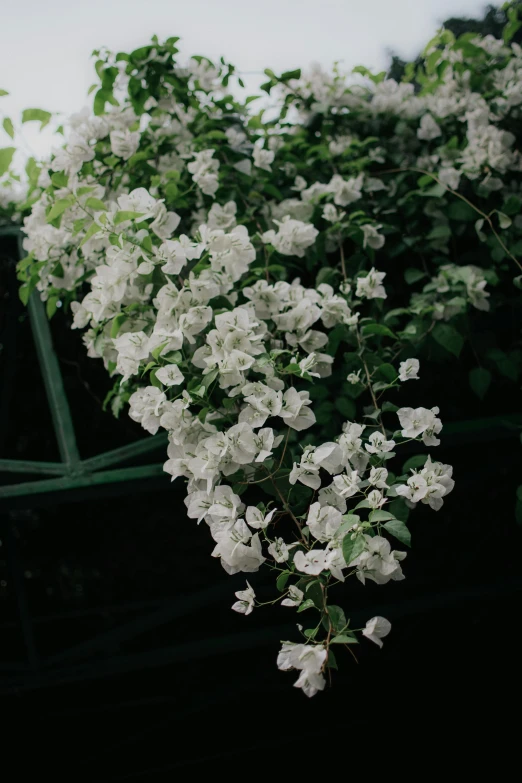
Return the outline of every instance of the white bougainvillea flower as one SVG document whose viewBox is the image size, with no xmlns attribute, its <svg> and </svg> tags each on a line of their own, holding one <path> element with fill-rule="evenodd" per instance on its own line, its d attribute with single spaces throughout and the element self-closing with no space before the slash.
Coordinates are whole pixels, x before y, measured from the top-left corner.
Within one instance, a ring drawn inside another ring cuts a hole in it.
<svg viewBox="0 0 522 783">
<path fill-rule="evenodd" d="M 234 594 L 239 600 L 232 605 L 232 609 L 237 612 L 248 615 L 252 612 L 255 605 L 255 592 L 247 580 L 247 589 L 242 591 L 238 591 Z"/>
<path fill-rule="evenodd" d="M 265 515 L 257 506 L 248 506 L 245 513 L 245 519 L 249 526 L 254 529 L 265 529 L 270 523 L 277 509 L 273 509 Z"/>
<path fill-rule="evenodd" d="M 380 298 L 384 299 L 388 297 L 382 282 L 387 273 L 377 272 L 373 267 L 366 276 L 358 277 L 356 281 L 356 296 L 369 299 Z"/>
<path fill-rule="evenodd" d="M 126 160 L 130 158 L 137 152 L 140 142 L 141 135 L 139 131 L 131 131 L 127 129 L 125 130 L 115 130 L 110 133 L 111 149 L 113 154 Z"/>
<path fill-rule="evenodd" d="M 385 436 L 382 432 L 376 431 L 369 436 L 369 443 L 365 444 L 365 449 L 372 454 L 384 454 L 392 451 L 396 444 L 394 440 L 386 440 Z"/>
<path fill-rule="evenodd" d="M 415 439 L 421 436 L 424 443 L 428 446 L 437 446 L 441 441 L 434 436 L 442 430 L 442 424 L 440 419 L 435 416 L 439 413 L 439 408 L 435 407 L 430 410 L 420 407 L 415 409 L 411 408 L 400 408 L 397 413 L 402 429 L 402 437 Z"/>
<path fill-rule="evenodd" d="M 420 126 L 417 131 L 417 137 L 422 140 L 432 140 L 442 135 L 441 129 L 431 114 L 428 113 L 423 115 L 420 122 Z"/>
<path fill-rule="evenodd" d="M 274 152 L 270 150 L 262 149 L 255 145 L 253 152 L 253 163 L 255 167 L 260 168 L 266 171 L 271 172 L 271 165 L 274 159 Z"/>
<path fill-rule="evenodd" d="M 184 376 L 177 365 L 171 364 L 173 365 L 168 365 L 156 371 L 156 377 L 163 385 L 168 386 L 178 385 L 184 383 Z"/>
<path fill-rule="evenodd" d="M 385 242 L 385 239 L 383 235 L 378 233 L 381 225 L 364 224 L 360 227 L 363 233 L 363 247 L 369 247 L 375 250 L 377 250 L 383 247 Z"/>
<path fill-rule="evenodd" d="M 294 564 L 297 570 L 307 574 L 316 576 L 323 571 L 328 569 L 332 553 L 326 550 L 313 549 L 307 552 L 297 551 L 294 557 Z"/>
<path fill-rule="evenodd" d="M 298 607 L 302 603 L 304 596 L 304 592 L 298 588 L 294 585 L 291 585 L 288 590 L 287 597 L 281 601 L 281 605 L 294 608 Z"/>
<path fill-rule="evenodd" d="M 289 557 L 289 549 L 288 547 L 282 538 L 278 538 L 269 545 L 268 550 L 269 553 L 277 563 L 282 563 L 287 561 Z"/>
<path fill-rule="evenodd" d="M 403 382 L 413 379 L 419 379 L 418 373 L 420 368 L 420 364 L 419 360 L 415 358 L 412 358 L 400 363 L 399 368 L 399 380 Z"/>
<path fill-rule="evenodd" d="M 366 625 L 362 632 L 364 636 L 382 648 L 383 645 L 382 638 L 386 637 L 391 631 L 391 623 L 385 618 L 378 616 L 376 616 L 367 621 Z"/>
</svg>

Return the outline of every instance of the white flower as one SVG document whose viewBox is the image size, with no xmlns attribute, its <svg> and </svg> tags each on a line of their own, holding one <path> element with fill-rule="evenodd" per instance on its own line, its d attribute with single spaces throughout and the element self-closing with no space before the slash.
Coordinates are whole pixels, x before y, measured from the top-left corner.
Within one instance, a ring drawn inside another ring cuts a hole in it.
<svg viewBox="0 0 522 783">
<path fill-rule="evenodd" d="M 400 363 L 399 368 L 399 380 L 403 382 L 412 379 L 419 379 L 418 372 L 419 372 L 420 364 L 419 360 L 415 358 L 410 358 L 405 361 Z"/>
<path fill-rule="evenodd" d="M 294 686 L 302 688 L 305 694 L 310 697 L 316 694 L 318 690 L 323 690 L 325 686 L 325 680 L 321 673 L 327 657 L 327 651 L 322 645 L 300 644 L 284 642 L 278 655 L 277 662 L 278 669 L 286 671 L 293 669 L 301 670 L 301 674 Z"/>
<path fill-rule="evenodd" d="M 273 151 L 269 150 L 262 149 L 256 146 L 255 145 L 253 152 L 253 158 L 254 166 L 265 170 L 271 173 L 271 165 L 274 159 L 275 154 Z"/>
<path fill-rule="evenodd" d="M 384 454 L 392 451 L 395 446 L 395 441 L 391 440 L 388 441 L 383 433 L 379 431 L 374 431 L 369 438 L 369 443 L 365 444 L 365 449 L 372 454 Z"/>
<path fill-rule="evenodd" d="M 384 489 L 388 487 L 386 480 L 388 476 L 388 470 L 382 467 L 372 467 L 370 473 L 368 480 L 370 484 L 380 489 Z"/>
<path fill-rule="evenodd" d="M 440 419 L 435 416 L 440 412 L 437 406 L 430 410 L 420 407 L 416 409 L 408 408 L 400 408 L 397 413 L 402 429 L 402 437 L 414 439 L 422 435 L 422 439 L 425 445 L 434 446 L 439 444 L 441 441 L 434 436 L 442 430 L 442 424 Z"/>
<path fill-rule="evenodd" d="M 367 500 L 371 509 L 379 509 L 386 501 L 384 497 L 381 492 L 377 489 L 370 491 L 367 497 Z"/>
<path fill-rule="evenodd" d="M 326 203 L 323 209 L 322 215 L 325 220 L 332 223 L 338 222 L 340 220 L 340 216 L 338 211 L 334 205 L 330 203 Z"/>
<path fill-rule="evenodd" d="M 92 160 L 95 156 L 94 148 L 90 146 L 88 142 L 77 133 L 71 133 L 67 145 L 62 149 L 56 150 L 51 165 L 52 171 L 63 171 L 70 176 L 78 173 L 82 167 L 84 162 Z"/>
<path fill-rule="evenodd" d="M 400 485 L 395 487 L 396 493 L 399 495 L 404 497 L 413 503 L 416 503 L 425 497 L 428 489 L 426 480 L 419 474 L 414 474 L 408 478 L 406 485 Z"/>
<path fill-rule="evenodd" d="M 448 167 L 441 168 L 438 174 L 438 178 L 442 184 L 449 188 L 453 190 L 457 190 L 459 186 L 460 180 L 460 172 L 452 166 L 446 166 Z"/>
<path fill-rule="evenodd" d="M 360 376 L 361 370 L 358 370 L 357 373 L 351 373 L 347 376 L 347 380 L 350 384 L 355 385 L 361 383 L 361 379 Z"/>
<path fill-rule="evenodd" d="M 384 236 L 378 233 L 378 230 L 383 227 L 380 225 L 365 224 L 360 227 L 363 233 L 363 247 L 369 246 L 371 248 L 377 250 L 383 247 L 385 240 Z"/>
<path fill-rule="evenodd" d="M 364 174 L 360 173 L 357 177 L 353 177 L 346 180 L 340 175 L 337 174 L 333 176 L 328 186 L 328 191 L 334 194 L 334 204 L 341 206 L 346 206 L 361 198 Z"/>
<path fill-rule="evenodd" d="M 277 509 L 274 509 L 265 515 L 260 509 L 255 506 L 248 506 L 245 513 L 245 519 L 249 526 L 254 529 L 266 529 Z"/>
<path fill-rule="evenodd" d="M 234 611 L 248 615 L 252 612 L 255 604 L 255 593 L 253 589 L 247 581 L 247 589 L 242 591 L 238 591 L 234 594 L 239 600 L 233 604 L 232 608 Z"/>
<path fill-rule="evenodd" d="M 400 563 L 406 556 L 406 552 L 392 551 L 388 540 L 380 536 L 370 536 L 365 534 L 366 549 L 347 565 L 357 567 L 357 576 L 364 585 L 366 577 L 378 584 L 386 584 L 389 580 L 398 581 L 404 579 Z"/>
<path fill-rule="evenodd" d="M 383 644 L 381 640 L 389 634 L 391 630 L 391 623 L 386 619 L 380 616 L 376 616 L 368 620 L 365 627 L 362 632 L 364 636 L 382 648 Z"/>
<path fill-rule="evenodd" d="M 266 232 L 262 235 L 263 242 L 272 244 L 278 252 L 284 255 L 292 256 L 303 257 L 305 253 L 305 249 L 313 244 L 319 232 L 312 224 L 302 222 L 286 216 L 281 222 L 274 221 L 278 227 L 278 231 L 270 230 Z"/>
<path fill-rule="evenodd" d="M 156 434 L 160 425 L 160 420 L 166 401 L 166 395 L 159 389 L 152 386 L 148 386 L 137 391 L 130 397 L 129 402 L 130 408 L 129 415 L 131 419 L 138 422 L 152 435 Z"/>
<path fill-rule="evenodd" d="M 113 130 L 110 134 L 111 149 L 114 155 L 123 158 L 123 160 L 127 160 L 135 154 L 139 146 L 141 136 L 139 131 L 131 131 L 127 129 L 125 130 Z"/>
<path fill-rule="evenodd" d="M 156 377 L 163 385 L 168 386 L 178 385 L 184 382 L 184 375 L 179 369 L 177 365 L 172 364 L 161 368 L 162 369 L 156 371 Z"/>
<path fill-rule="evenodd" d="M 387 273 L 377 272 L 373 267 L 366 277 L 358 277 L 356 281 L 356 296 L 370 299 L 377 298 L 385 299 L 387 296 L 385 289 L 382 282 Z"/>
<path fill-rule="evenodd" d="M 288 560 L 289 556 L 289 549 L 288 547 L 282 538 L 278 538 L 269 545 L 268 550 L 269 554 L 273 557 L 276 562 L 282 563 Z"/>
<path fill-rule="evenodd" d="M 422 116 L 419 129 L 417 131 L 417 137 L 422 140 L 432 140 L 438 137 L 442 134 L 440 127 L 434 119 L 431 114 L 427 113 Z"/>
<path fill-rule="evenodd" d="M 317 575 L 329 568 L 329 561 L 332 554 L 327 550 L 312 549 L 306 553 L 300 550 L 294 555 L 294 564 L 298 571 L 311 575 Z"/>
<path fill-rule="evenodd" d="M 287 596 L 281 603 L 282 606 L 297 607 L 301 604 L 305 593 L 294 585 L 291 585 L 288 590 Z"/>
<path fill-rule="evenodd" d="M 321 506 L 318 501 L 310 506 L 307 519 L 307 524 L 312 535 L 318 540 L 322 542 L 330 541 L 335 535 L 342 522 L 342 516 L 340 511 L 335 507 L 328 505 Z"/>
<path fill-rule="evenodd" d="M 361 481 L 358 475 L 358 470 L 354 470 L 349 473 L 344 473 L 333 477 L 333 486 L 334 492 L 343 498 L 351 497 L 358 492 Z"/>
</svg>

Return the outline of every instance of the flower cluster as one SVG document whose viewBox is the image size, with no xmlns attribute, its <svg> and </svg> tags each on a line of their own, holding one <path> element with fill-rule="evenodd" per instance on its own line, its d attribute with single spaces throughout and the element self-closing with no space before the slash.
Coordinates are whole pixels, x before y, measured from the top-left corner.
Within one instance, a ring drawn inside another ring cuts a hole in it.
<svg viewBox="0 0 522 783">
<path fill-rule="evenodd" d="M 522 53 L 503 42 L 456 40 L 445 31 L 431 42 L 420 87 L 371 75 L 364 86 L 338 71 L 268 75 L 275 119 L 268 120 L 227 92 L 234 67 L 194 57 L 185 68 L 176 62 L 176 38 L 127 53 L 100 55 L 94 109 L 71 117 L 68 139 L 38 179 L 44 192 L 25 222 L 27 257 L 19 268 L 24 299 L 37 287 L 51 316 L 59 302 L 69 307 L 90 356 L 101 359 L 115 384 L 107 399 L 117 414 L 128 401 L 131 417 L 149 433 L 168 432 L 167 473 L 186 482 L 186 516 L 209 527 L 213 555 L 230 574 L 272 570 L 282 606 L 313 615 L 299 642 L 284 642 L 276 664 L 300 672 L 296 683 L 309 697 L 325 687 L 327 671 L 336 666 L 334 653 L 367 638 L 380 646 L 392 626 L 379 616 L 357 630 L 330 596 L 349 578 L 383 584 L 404 579 L 403 563 L 410 537 L 407 518 L 419 504 L 437 512 L 453 488 L 452 468 L 423 454 L 401 464 L 397 453 L 439 446 L 442 426 L 438 408 L 417 407 L 416 385 L 433 341 L 453 356 L 463 348 L 459 319 L 479 317 L 490 308 L 490 291 L 514 257 L 507 245 L 522 229 L 514 215 L 522 205 L 519 180 L 507 185 L 521 170 L 522 159 L 504 122 L 518 115 L 522 94 L 516 84 Z M 258 602 L 249 582 L 232 608 L 249 616 Z M 479 207 L 460 191 L 470 187 Z"/>
</svg>

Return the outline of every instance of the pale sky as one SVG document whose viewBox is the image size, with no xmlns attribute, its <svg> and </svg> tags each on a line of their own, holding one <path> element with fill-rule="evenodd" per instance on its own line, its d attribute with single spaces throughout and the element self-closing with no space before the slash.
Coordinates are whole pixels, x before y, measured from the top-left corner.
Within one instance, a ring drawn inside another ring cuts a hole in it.
<svg viewBox="0 0 522 783">
<path fill-rule="evenodd" d="M 276 71 L 304 67 L 315 61 L 327 67 L 339 60 L 347 68 L 362 64 L 370 68 L 384 69 L 389 61 L 386 50 L 392 50 L 405 58 L 412 58 L 433 35 L 438 25 L 449 16 L 480 16 L 486 3 L 482 0 L 260 0 L 131 0 L 4 0 L 0 38 L 0 86 L 11 94 L 1 99 L 0 112 L 16 119 L 23 108 L 36 107 L 66 115 L 80 109 L 91 100 L 86 98 L 87 88 L 94 82 L 91 50 L 104 46 L 116 51 L 127 51 L 146 44 L 155 32 L 160 38 L 180 35 L 182 55 L 200 54 L 217 59 L 221 54 L 243 72 L 259 72 L 268 67 Z M 39 153 L 50 142 L 48 137 L 37 139 L 32 129 L 27 128 L 26 137 Z M 251 74 L 245 80 L 253 92 L 263 78 Z M 0 146 L 5 146 L 11 141 L 0 128 Z"/>
</svg>

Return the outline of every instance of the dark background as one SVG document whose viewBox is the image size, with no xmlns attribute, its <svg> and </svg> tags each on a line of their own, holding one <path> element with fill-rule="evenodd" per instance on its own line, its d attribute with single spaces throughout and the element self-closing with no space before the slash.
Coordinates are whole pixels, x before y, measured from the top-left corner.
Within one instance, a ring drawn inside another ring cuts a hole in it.
<svg viewBox="0 0 522 783">
<path fill-rule="evenodd" d="M 344 652 L 338 654 L 339 672 L 332 672 L 332 688 L 310 700 L 291 686 L 297 675 L 278 671 L 275 662 L 280 640 L 297 638 L 294 611 L 279 608 L 257 609 L 247 618 L 230 611 L 235 591 L 244 587 L 245 575 L 228 576 L 210 553 L 214 545 L 206 527 L 186 518 L 183 483 L 170 484 L 168 477 L 2 502 L 0 509 L 0 689 L 5 725 L 3 755 L 21 770 L 53 771 L 57 780 L 132 781 L 164 780 L 183 773 L 254 774 L 262 770 L 292 769 L 291 758 L 306 755 L 310 764 L 335 769 L 342 754 L 371 745 L 381 733 L 390 736 L 435 722 L 479 725 L 492 733 L 503 720 L 503 712 L 487 713 L 482 696 L 511 670 L 510 653 L 518 634 L 521 581 L 519 563 L 522 529 L 514 520 L 515 491 L 521 476 L 520 428 L 503 426 L 502 416 L 519 412 L 519 385 L 497 378 L 483 403 L 470 395 L 465 354 L 460 362 L 430 371 L 417 386 L 418 396 L 441 407 L 446 425 L 436 459 L 453 464 L 456 487 L 438 514 L 420 507 L 412 517 L 413 550 L 403 565 L 407 580 L 381 587 L 356 583 L 341 591 L 338 599 L 359 628 L 375 613 L 388 617 L 394 626 L 381 651 L 369 642 L 356 646 L 357 663 Z M 15 241 L 3 239 L 0 249 L 0 458 L 59 461 L 59 457 L 26 311 L 17 300 L 14 271 Z M 100 408 L 110 384 L 100 363 L 86 358 L 80 336 L 66 328 L 61 312 L 52 321 L 53 337 L 73 418 L 82 459 L 145 437 L 124 413 L 118 421 Z M 261 601 L 273 598 L 273 585 L 264 573 L 248 575 Z M 452 428 L 453 421 L 498 417 L 490 427 Z M 162 463 L 165 449 L 128 464 Z M 517 690 L 516 677 L 505 692 L 508 705 Z M 3 485 L 19 479 L 13 474 L 0 474 Z M 485 23 L 497 24 L 492 10 Z"/>
</svg>

